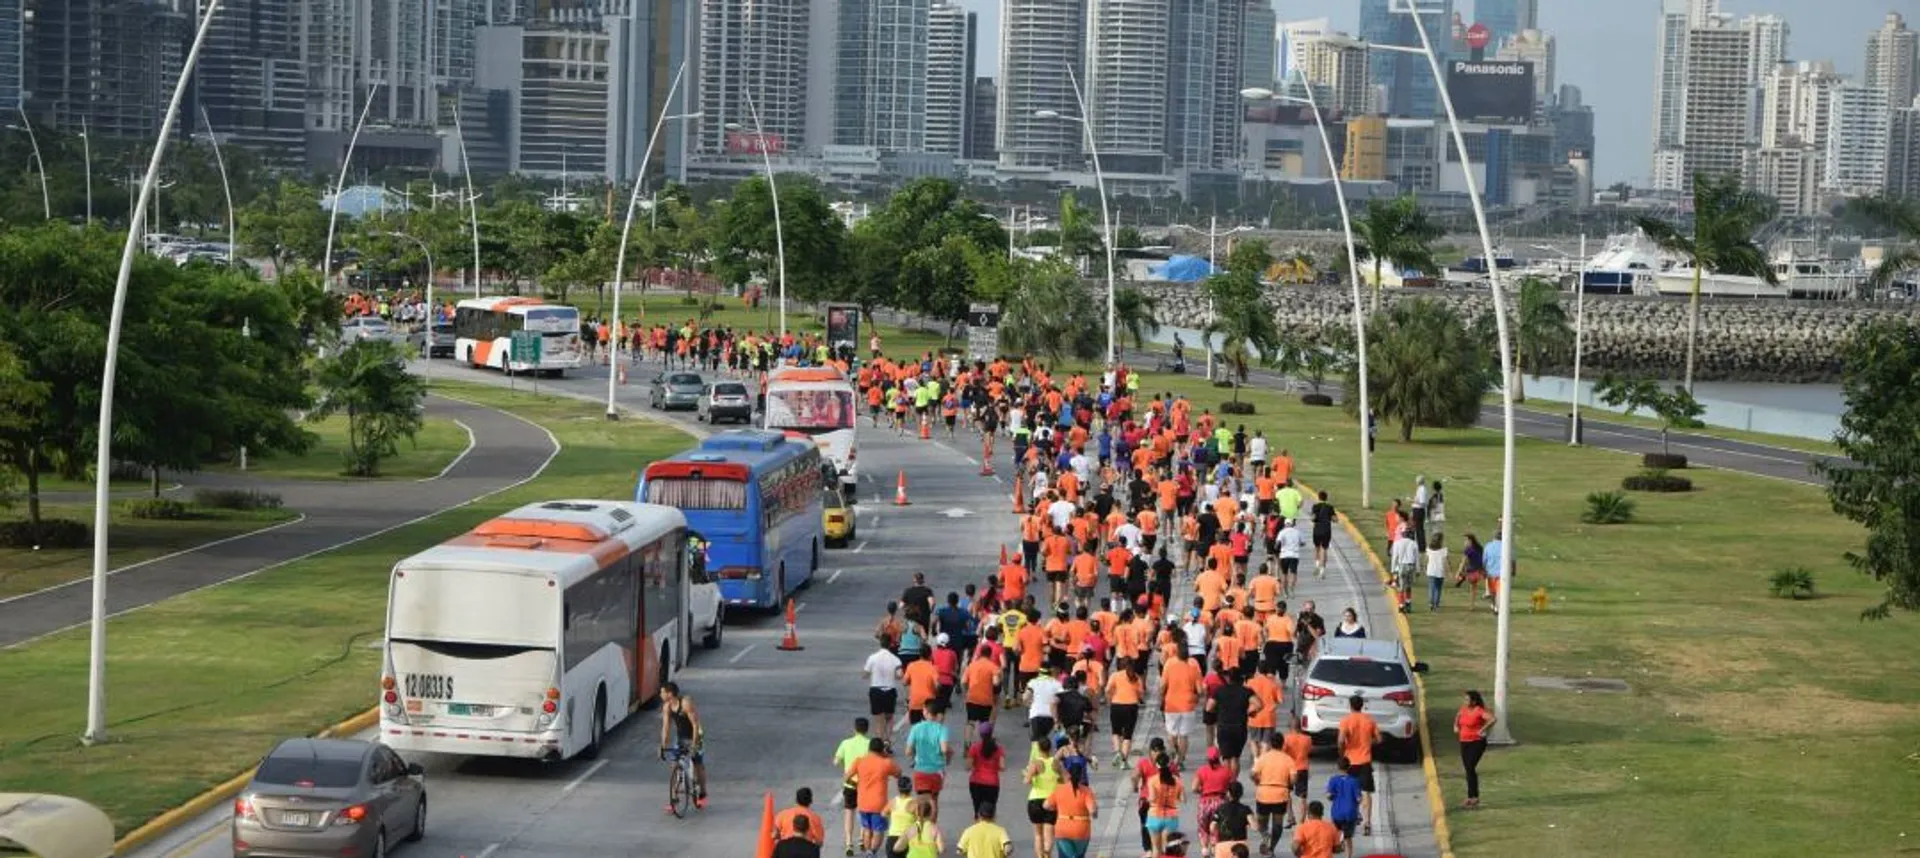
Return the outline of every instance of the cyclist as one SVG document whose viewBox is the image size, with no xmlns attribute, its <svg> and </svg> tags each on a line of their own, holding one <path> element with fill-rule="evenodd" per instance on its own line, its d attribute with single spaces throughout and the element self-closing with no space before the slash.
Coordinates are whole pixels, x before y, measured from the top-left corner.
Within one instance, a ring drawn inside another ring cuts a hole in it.
<svg viewBox="0 0 1920 858">
<path fill-rule="evenodd" d="M 663 700 L 660 745 L 660 758 L 665 759 L 670 746 L 679 754 L 690 755 L 695 775 L 695 802 L 697 808 L 705 809 L 707 796 L 707 784 L 703 750 L 704 732 L 692 697 L 682 694 L 676 683 L 669 681 L 662 686 L 661 695 Z"/>
</svg>

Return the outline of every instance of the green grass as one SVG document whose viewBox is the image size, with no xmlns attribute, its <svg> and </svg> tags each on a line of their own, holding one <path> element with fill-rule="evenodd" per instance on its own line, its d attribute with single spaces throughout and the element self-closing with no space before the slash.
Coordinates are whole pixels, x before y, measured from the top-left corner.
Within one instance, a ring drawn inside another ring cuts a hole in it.
<svg viewBox="0 0 1920 858">
<path fill-rule="evenodd" d="M 1901 653 L 1920 651 L 1920 625 L 1913 616 L 1862 623 L 1859 612 L 1877 602 L 1877 586 L 1845 565 L 1840 553 L 1861 546 L 1863 532 L 1832 513 L 1820 489 L 1715 470 L 1690 470 L 1697 491 L 1683 495 L 1639 495 L 1635 522 L 1597 527 L 1579 521 L 1587 492 L 1610 489 L 1638 469 L 1638 457 L 1524 439 L 1518 444 L 1516 612 L 1512 622 L 1511 720 L 1518 746 L 1494 751 L 1482 765 L 1484 809 L 1450 814 L 1459 855 L 1678 855 L 1795 856 L 1829 851 L 1838 840 L 1860 855 L 1901 852 L 1912 814 L 1888 809 L 1920 806 L 1920 677 Z M 1410 495 L 1416 474 L 1445 482 L 1450 549 L 1469 531 L 1490 539 L 1499 513 L 1501 437 L 1485 430 L 1416 430 L 1413 443 L 1399 443 L 1395 426 L 1382 425 L 1374 467 L 1372 511 L 1359 509 L 1357 426 L 1337 409 L 1301 407 L 1295 397 L 1248 390 L 1260 413 L 1245 424 L 1295 452 L 1301 479 L 1328 492 L 1385 556 L 1381 514 L 1393 497 Z M 1428 680 L 1431 730 L 1448 805 L 1456 809 L 1465 793 L 1450 721 L 1465 688 L 1491 692 L 1495 621 L 1491 613 L 1464 611 L 1464 590 L 1447 590 L 1442 613 L 1411 616 L 1419 656 L 1434 666 Z M 1527 676 L 1590 677 L 1625 679 L 1629 694 L 1579 693 L 1532 689 Z M 1784 600 L 1768 595 L 1769 575 L 1784 566 L 1804 566 L 1816 574 L 1818 599 Z M 1176 376 L 1153 376 L 1145 391 L 1178 390 L 1215 411 L 1231 392 Z M 1543 585 L 1553 598 L 1546 614 L 1532 614 L 1526 597 Z"/>
<path fill-rule="evenodd" d="M 1680 433 L 1746 442 L 1823 455 L 1836 456 L 1840 454 L 1838 448 L 1829 441 L 1711 426 L 1680 430 L 1673 435 L 1677 439 Z M 1605 421 L 1658 430 L 1664 425 L 1657 419 L 1641 415 L 1629 415 L 1600 406 L 1583 404 L 1581 408 L 1583 421 Z M 1535 399 L 1516 403 L 1516 410 L 1520 410 L 1563 417 L 1571 411 L 1568 403 Z M 1490 394 L 1483 399 L 1489 405 L 1499 405 L 1501 401 L 1498 394 Z"/>
<path fill-rule="evenodd" d="M 390 564 L 525 502 L 560 497 L 631 497 L 635 469 L 689 445 L 688 435 L 648 421 L 606 421 L 595 404 L 450 382 L 436 387 L 443 393 L 510 410 L 550 428 L 565 447 L 542 476 L 526 485 L 388 534 L 231 584 L 182 596 L 112 620 L 109 630 L 109 719 L 114 742 L 84 749 L 76 741 L 85 724 L 87 641 L 85 630 L 71 631 L 19 649 L 0 651 L 0 687 L 13 690 L 8 717 L 0 722 L 0 791 L 50 792 L 81 797 L 105 809 L 122 833 L 254 763 L 279 737 L 308 734 L 373 705 L 382 619 Z"/>
<path fill-rule="evenodd" d="M 318 436 L 318 442 L 304 454 L 262 455 L 250 457 L 247 473 L 263 478 L 303 480 L 338 480 L 361 479 L 344 475 L 344 456 L 347 445 L 347 420 L 343 415 L 303 425 Z M 469 436 L 466 430 L 449 418 L 427 417 L 415 438 L 401 441 L 396 455 L 381 462 L 375 480 L 423 479 L 437 475 L 468 448 Z M 220 470 L 238 471 L 237 463 L 220 466 Z"/>
<path fill-rule="evenodd" d="M 261 510 L 241 511 L 218 509 L 199 510 L 202 517 L 176 521 L 136 519 L 124 514 L 124 506 L 142 496 L 115 498 L 109 531 L 109 568 L 116 568 L 238 535 L 291 519 L 298 513 L 292 510 Z M 91 573 L 92 549 L 26 549 L 0 548 L 0 598 L 7 598 L 86 577 Z M 92 524 L 93 504 L 43 504 L 43 519 L 66 518 Z M 23 500 L 5 513 L 4 520 L 24 520 L 27 512 Z"/>
</svg>

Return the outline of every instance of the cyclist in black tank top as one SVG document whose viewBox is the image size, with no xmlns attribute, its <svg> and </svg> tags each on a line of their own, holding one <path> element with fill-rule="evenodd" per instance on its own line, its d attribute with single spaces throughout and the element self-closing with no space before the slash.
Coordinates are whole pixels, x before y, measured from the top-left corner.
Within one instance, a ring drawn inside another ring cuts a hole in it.
<svg viewBox="0 0 1920 858">
<path fill-rule="evenodd" d="M 695 797 L 697 806 L 705 808 L 707 789 L 707 781 L 703 750 L 704 734 L 694 702 L 690 697 L 682 695 L 676 683 L 667 681 L 661 688 L 662 716 L 660 748 L 663 759 L 669 747 L 676 747 L 693 762 L 696 786 Z"/>
</svg>

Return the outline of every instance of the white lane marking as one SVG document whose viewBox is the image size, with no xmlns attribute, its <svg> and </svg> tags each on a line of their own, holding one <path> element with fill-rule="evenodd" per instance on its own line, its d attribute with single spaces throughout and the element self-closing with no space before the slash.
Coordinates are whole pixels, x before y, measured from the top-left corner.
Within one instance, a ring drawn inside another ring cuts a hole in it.
<svg viewBox="0 0 1920 858">
<path fill-rule="evenodd" d="M 842 806 L 844 798 L 842 792 L 836 791 L 831 800 L 829 806 L 836 808 Z"/>
<path fill-rule="evenodd" d="M 729 664 L 737 663 L 751 651 L 756 648 L 757 644 L 750 644 L 744 647 L 729 659 Z"/>
<path fill-rule="evenodd" d="M 846 570 L 844 568 L 836 570 L 828 579 L 827 582 L 830 585 L 836 582 Z"/>
<path fill-rule="evenodd" d="M 868 544 L 868 540 L 863 540 L 853 549 L 852 553 L 857 554 L 861 553 Z M 877 516 L 874 523 L 877 524 Z"/>
<path fill-rule="evenodd" d="M 477 447 L 477 440 L 473 429 L 465 422 L 455 419 L 454 423 L 465 431 L 467 435 L 467 445 L 459 454 L 437 473 L 433 476 L 417 480 L 416 482 L 430 482 L 438 480 L 445 476 L 465 459 Z"/>
<path fill-rule="evenodd" d="M 797 613 L 805 608 L 807 603 L 804 600 L 799 602 L 795 603 L 794 609 L 796 613 Z"/>
<path fill-rule="evenodd" d="M 500 847 L 502 843 L 492 843 L 479 853 L 475 858 L 490 858 Z"/>
<path fill-rule="evenodd" d="M 255 530 L 205 543 L 189 548 L 123 566 L 109 571 L 108 576 L 116 575 L 220 545 L 252 537 L 301 523 L 307 519 L 306 514 L 299 514 L 294 519 Z M 58 591 L 79 584 L 92 582 L 89 576 L 29 592 L 0 599 L 0 605 Z"/>
<path fill-rule="evenodd" d="M 570 793 L 596 774 L 611 761 L 603 759 L 596 762 L 562 789 L 563 794 Z"/>
</svg>

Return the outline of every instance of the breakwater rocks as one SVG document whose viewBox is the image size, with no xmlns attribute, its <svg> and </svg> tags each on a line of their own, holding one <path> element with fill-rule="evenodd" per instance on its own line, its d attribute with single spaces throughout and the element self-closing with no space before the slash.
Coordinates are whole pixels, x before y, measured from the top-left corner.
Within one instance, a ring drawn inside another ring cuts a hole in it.
<svg viewBox="0 0 1920 858">
<path fill-rule="evenodd" d="M 1920 325 L 1920 302 L 1875 303 L 1702 298 L 1695 377 L 1702 380 L 1761 381 L 1794 383 L 1838 381 L 1841 370 L 1840 352 L 1852 330 L 1876 318 L 1891 317 Z M 1688 303 L 1681 297 L 1588 295 L 1586 300 L 1583 368 L 1590 374 L 1609 372 L 1678 379 L 1684 370 Z M 1291 286 L 1268 289 L 1281 330 L 1290 337 L 1316 340 L 1331 327 L 1351 328 L 1351 293 L 1347 287 Z M 1159 283 L 1133 284 L 1160 301 L 1159 318 L 1164 324 L 1195 329 L 1205 326 L 1206 304 L 1196 285 Z M 1381 291 L 1382 306 L 1423 297 L 1449 304 L 1469 318 L 1492 313 L 1492 297 L 1482 290 L 1389 289 Z M 1574 314 L 1573 295 L 1562 294 L 1570 324 Z M 1558 372 L 1571 368 L 1567 366 L 1529 367 L 1533 372 Z"/>
</svg>

